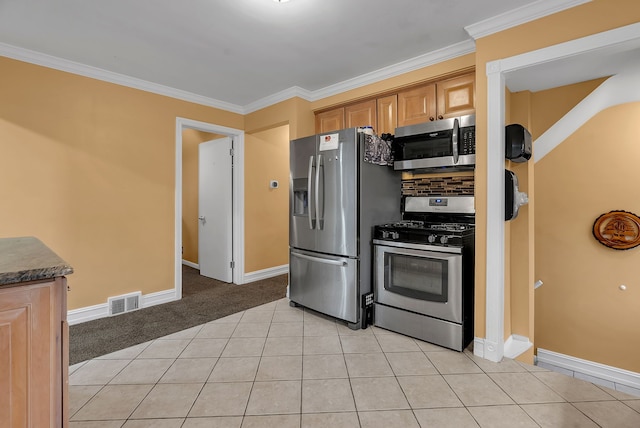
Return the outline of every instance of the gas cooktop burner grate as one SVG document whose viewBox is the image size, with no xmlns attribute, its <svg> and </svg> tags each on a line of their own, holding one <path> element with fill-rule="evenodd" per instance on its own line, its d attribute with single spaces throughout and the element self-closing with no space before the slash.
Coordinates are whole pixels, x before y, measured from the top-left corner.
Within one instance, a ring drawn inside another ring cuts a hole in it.
<svg viewBox="0 0 640 428">
<path fill-rule="evenodd" d="M 470 224 L 460 223 L 439 223 L 437 224 L 428 224 L 424 227 L 432 230 L 453 231 L 462 231 L 466 230 L 473 229 L 474 226 Z"/>
<path fill-rule="evenodd" d="M 377 226 L 380 228 L 393 229 L 399 230 L 402 229 L 416 229 L 440 231 L 452 232 L 472 230 L 474 228 L 473 224 L 465 223 L 431 223 L 415 220 L 406 220 Z"/>
</svg>

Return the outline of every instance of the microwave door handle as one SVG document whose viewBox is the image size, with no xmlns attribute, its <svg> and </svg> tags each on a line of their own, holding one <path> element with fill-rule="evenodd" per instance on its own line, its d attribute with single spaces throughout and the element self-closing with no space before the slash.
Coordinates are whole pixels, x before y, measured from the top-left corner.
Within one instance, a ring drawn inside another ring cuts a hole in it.
<svg viewBox="0 0 640 428">
<path fill-rule="evenodd" d="M 316 167 L 315 198 L 315 204 L 317 223 L 317 229 L 322 231 L 324 224 L 324 172 L 323 159 L 321 154 L 319 153 Z M 322 177 L 320 177 L 320 172 L 322 169 Z"/>
<path fill-rule="evenodd" d="M 314 156 L 310 156 L 309 160 L 308 173 L 308 179 L 307 186 L 309 206 L 308 209 L 308 214 L 309 228 L 313 230 L 315 227 L 315 217 L 313 216 L 314 212 L 312 208 L 311 204 L 313 200 L 313 170 L 315 166 L 314 160 Z"/>
<path fill-rule="evenodd" d="M 457 118 L 455 118 L 454 121 L 452 135 L 452 143 L 453 163 L 457 165 L 459 158 L 459 123 Z"/>
</svg>

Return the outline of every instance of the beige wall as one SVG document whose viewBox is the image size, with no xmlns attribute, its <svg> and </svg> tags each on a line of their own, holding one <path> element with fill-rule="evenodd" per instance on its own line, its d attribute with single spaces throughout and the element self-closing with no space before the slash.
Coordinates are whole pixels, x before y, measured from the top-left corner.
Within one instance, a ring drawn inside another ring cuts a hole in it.
<svg viewBox="0 0 640 428">
<path fill-rule="evenodd" d="M 288 249 L 289 237 L 288 233 L 289 177 L 289 125 L 283 125 L 270 129 L 245 135 L 245 216 L 253 221 L 245 221 L 245 272 L 251 272 L 288 264 Z M 270 180 L 278 180 L 279 188 L 269 188 Z"/>
<path fill-rule="evenodd" d="M 488 140 L 486 127 L 487 117 L 487 93 L 486 64 L 492 61 L 531 51 L 637 22 L 640 18 L 640 3 L 634 0 L 596 0 L 559 13 L 476 40 L 476 108 L 477 130 L 476 141 L 477 145 L 476 188 L 476 222 L 478 226 L 476 233 L 476 283 L 475 306 L 475 336 L 485 338 L 486 300 L 486 223 L 487 218 L 486 195 L 487 173 L 486 169 Z M 526 324 L 517 326 L 519 330 L 532 331 L 530 311 L 532 307 L 530 300 L 521 302 L 523 294 L 517 297 L 510 293 L 509 302 L 516 298 L 528 308 Z M 518 249 L 518 257 L 525 257 L 530 264 L 533 260 L 531 244 L 522 242 Z M 513 230 L 507 231 L 510 240 L 519 239 L 528 240 L 531 235 L 530 220 L 527 220 L 528 236 L 518 237 L 513 235 Z M 529 207 L 525 206 L 521 212 L 522 217 L 529 218 Z M 529 264 L 525 268 L 529 277 L 532 268 Z M 511 260 L 515 254 L 512 250 L 507 257 Z M 505 281 L 510 282 L 510 271 Z M 530 253 L 525 255 L 520 252 L 524 250 Z M 562 105 L 563 100 L 556 100 Z M 514 311 L 508 310 L 512 316 Z M 532 295 L 527 292 L 526 296 Z"/>
<path fill-rule="evenodd" d="M 183 129 L 182 134 L 182 142 L 183 146 L 182 155 L 182 180 L 182 248 L 183 246 L 182 258 L 187 261 L 198 264 L 198 236 L 199 230 L 198 217 L 199 205 L 198 207 L 199 193 L 199 165 L 198 161 L 199 151 L 198 147 L 200 143 L 223 137 L 224 136 L 191 129 Z"/>
<path fill-rule="evenodd" d="M 0 215 L 0 237 L 37 236 L 74 267 L 75 273 L 69 276 L 69 309 L 106 303 L 108 297 L 138 290 L 145 294 L 174 288 L 174 253 L 175 135 L 176 117 L 183 117 L 240 129 L 244 128 L 244 118 L 240 115 L 0 57 L 2 76 L 0 80 L 0 151 L 3 161 L 0 177 L 0 200 L 4 201 Z"/>
<path fill-rule="evenodd" d="M 594 117 L 536 164 L 536 275 L 545 282 L 536 292 L 535 342 L 538 347 L 640 373 L 640 343 L 637 339 L 640 331 L 640 312 L 637 305 L 640 300 L 640 248 L 617 252 L 596 242 L 592 234 L 592 226 L 597 217 L 612 210 L 624 210 L 640 214 L 637 184 L 640 180 L 640 170 L 637 166 L 640 150 L 637 133 L 634 126 L 640 114 L 640 103 L 632 103 L 609 108 Z M 627 291 L 618 290 L 621 284 L 627 285 Z"/>
</svg>

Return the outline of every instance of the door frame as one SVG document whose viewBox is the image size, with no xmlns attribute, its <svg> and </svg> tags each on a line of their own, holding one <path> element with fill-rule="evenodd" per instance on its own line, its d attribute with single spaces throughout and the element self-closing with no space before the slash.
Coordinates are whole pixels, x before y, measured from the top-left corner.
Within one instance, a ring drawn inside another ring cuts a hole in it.
<svg viewBox="0 0 640 428">
<path fill-rule="evenodd" d="M 182 299 L 182 172 L 183 168 L 182 151 L 183 147 L 182 136 L 183 129 L 192 129 L 205 132 L 223 135 L 232 138 L 233 156 L 232 189 L 232 219 L 233 223 L 232 240 L 234 266 L 232 270 L 232 283 L 237 284 L 244 284 L 244 131 L 218 125 L 185 118 L 176 117 L 175 154 L 176 161 L 175 166 L 175 268 L 174 286 L 176 299 Z"/>
<path fill-rule="evenodd" d="M 474 339 L 474 355 L 496 362 L 501 361 L 505 351 L 504 323 L 505 275 L 505 232 L 504 209 L 505 205 L 504 188 L 504 144 L 500 143 L 493 144 L 489 143 L 486 162 L 487 174 L 486 217 L 486 266 L 485 337 Z M 597 55 L 609 48 L 615 49 L 621 43 L 640 40 L 639 31 L 640 22 L 513 56 L 491 61 L 486 64 L 487 88 L 487 142 L 504 142 L 506 82 L 509 76 L 527 68 L 564 60 L 583 54 Z M 530 340 L 534 338 L 524 338 Z"/>
</svg>

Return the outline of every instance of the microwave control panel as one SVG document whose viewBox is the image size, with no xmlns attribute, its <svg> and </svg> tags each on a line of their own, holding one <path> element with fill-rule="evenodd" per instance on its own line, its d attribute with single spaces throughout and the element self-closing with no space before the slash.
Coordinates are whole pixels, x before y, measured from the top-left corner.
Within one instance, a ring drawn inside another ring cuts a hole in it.
<svg viewBox="0 0 640 428">
<path fill-rule="evenodd" d="M 476 150 L 475 129 L 474 125 L 469 127 L 464 127 L 460 129 L 461 144 L 460 145 L 460 154 L 463 155 L 475 154 Z"/>
</svg>

